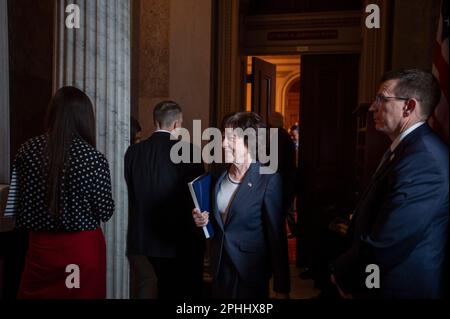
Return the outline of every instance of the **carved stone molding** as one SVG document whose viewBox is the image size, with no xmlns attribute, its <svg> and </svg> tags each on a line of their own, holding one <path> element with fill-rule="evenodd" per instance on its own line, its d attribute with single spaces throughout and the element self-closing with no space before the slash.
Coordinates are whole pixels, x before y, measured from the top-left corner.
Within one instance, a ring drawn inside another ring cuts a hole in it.
<svg viewBox="0 0 450 319">
<path fill-rule="evenodd" d="M 140 91 L 141 97 L 148 98 L 156 98 L 169 96 L 170 48 L 170 37 L 169 33 L 170 21 L 170 1 L 164 0 L 144 0 L 140 2 L 141 6 L 140 11 L 140 46 L 139 50 L 140 72 Z"/>
<path fill-rule="evenodd" d="M 360 51 L 361 45 L 361 12 L 357 11 L 346 11 L 342 12 L 329 12 L 313 13 L 266 15 L 249 16 L 244 20 L 243 29 L 243 51 L 247 54 L 287 54 L 295 52 L 311 54 L 320 53 L 356 53 Z"/>
<path fill-rule="evenodd" d="M 348 11 L 342 11 L 344 12 L 314 13 L 290 14 L 266 15 L 259 15 L 249 16 L 245 19 L 245 23 L 249 31 L 258 30 L 268 30 L 275 29 L 279 30 L 292 29 L 329 28 L 350 27 L 359 27 L 361 22 L 361 16 L 360 12 Z"/>
</svg>

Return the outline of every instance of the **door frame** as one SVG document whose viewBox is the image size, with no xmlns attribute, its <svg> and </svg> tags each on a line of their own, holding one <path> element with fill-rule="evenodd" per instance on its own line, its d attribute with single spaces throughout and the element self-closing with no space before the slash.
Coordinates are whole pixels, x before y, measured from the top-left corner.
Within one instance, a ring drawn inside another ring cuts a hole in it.
<svg viewBox="0 0 450 319">
<path fill-rule="evenodd" d="M 220 124 L 223 117 L 230 112 L 244 111 L 246 103 L 244 85 L 247 67 L 246 56 L 277 55 L 294 55 L 354 53 L 360 54 L 360 86 L 358 90 L 358 103 L 369 103 L 374 96 L 379 79 L 389 66 L 389 53 L 391 45 L 392 18 L 393 6 L 392 2 L 381 0 L 363 0 L 363 8 L 372 3 L 377 4 L 380 8 L 383 28 L 375 31 L 365 27 L 364 12 L 354 11 L 314 13 L 287 15 L 259 15 L 249 19 L 245 17 L 245 0 L 212 0 L 211 56 L 210 125 L 216 126 Z M 344 38 L 315 40 L 309 39 L 315 45 L 305 45 L 305 40 L 272 41 L 270 46 L 245 46 L 246 37 L 245 29 L 250 27 L 261 33 L 261 29 L 267 33 L 271 30 L 288 31 L 295 28 L 295 31 L 324 30 L 337 29 L 339 33 L 350 35 Z"/>
<path fill-rule="evenodd" d="M 213 0 L 212 9 L 211 55 L 210 124 L 216 126 L 220 124 L 223 117 L 232 112 L 245 111 L 246 93 L 245 86 L 247 71 L 247 56 L 278 55 L 332 54 L 345 53 L 361 53 L 361 20 L 362 12 L 356 11 L 313 13 L 307 13 L 291 15 L 263 15 L 249 18 L 245 17 L 245 7 L 240 0 L 231 0 L 227 1 Z M 295 28 L 296 32 L 309 32 L 313 25 L 317 32 L 333 30 L 346 36 L 335 39 L 312 39 L 317 45 L 304 46 L 304 40 L 272 41 L 266 46 L 259 46 L 249 47 L 245 45 L 247 34 L 246 29 L 251 28 L 258 29 L 268 33 Z M 328 44 L 333 41 L 332 45 Z"/>
<path fill-rule="evenodd" d="M 277 73 L 276 66 L 264 60 L 257 57 L 252 57 L 251 90 L 251 110 L 261 115 L 268 125 L 272 115 L 276 112 L 276 83 Z M 267 82 L 268 87 L 266 87 L 266 101 L 261 101 L 260 98 L 262 87 L 262 81 L 269 79 Z M 265 106 L 263 111 L 263 105 Z"/>
<path fill-rule="evenodd" d="M 8 24 L 8 4 L 7 0 L 0 0 L 0 184 L 9 184 L 10 174 L 10 119 L 9 112 L 10 114 L 9 87 L 9 67 Z"/>
</svg>

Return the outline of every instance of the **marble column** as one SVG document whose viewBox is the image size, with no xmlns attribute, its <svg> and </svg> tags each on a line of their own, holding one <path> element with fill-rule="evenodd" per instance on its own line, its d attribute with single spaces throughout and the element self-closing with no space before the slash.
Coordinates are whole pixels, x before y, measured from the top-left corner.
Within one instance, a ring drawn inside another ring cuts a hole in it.
<svg viewBox="0 0 450 319">
<path fill-rule="evenodd" d="M 10 148 L 9 113 L 9 62 L 8 39 L 8 35 L 7 0 L 0 0 L 0 184 L 9 184 L 9 178 Z"/>
<path fill-rule="evenodd" d="M 126 240 L 128 199 L 126 186 L 123 173 L 124 155 L 129 143 L 130 91 L 130 53 L 131 7 L 130 0 L 57 0 L 56 11 L 55 58 L 55 89 L 67 85 L 73 85 L 85 91 L 92 100 L 95 107 L 97 126 L 97 148 L 106 155 L 110 166 L 114 199 L 116 207 L 115 213 L 111 220 L 103 226 L 107 244 L 107 298 L 129 298 L 129 268 L 125 253 Z M 68 4 L 78 4 L 80 11 L 80 29 L 70 29 L 66 27 L 66 19 L 69 14 L 65 12 Z"/>
</svg>

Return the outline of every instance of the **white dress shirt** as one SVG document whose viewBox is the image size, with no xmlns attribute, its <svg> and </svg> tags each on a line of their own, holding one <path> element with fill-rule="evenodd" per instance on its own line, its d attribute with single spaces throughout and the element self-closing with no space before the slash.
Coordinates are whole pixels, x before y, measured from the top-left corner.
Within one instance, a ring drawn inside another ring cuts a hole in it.
<svg viewBox="0 0 450 319">
<path fill-rule="evenodd" d="M 400 143 L 407 135 L 411 133 L 416 129 L 422 125 L 425 124 L 425 121 L 421 121 L 413 125 L 409 128 L 400 134 L 392 143 L 390 147 L 391 151 L 392 153 Z"/>
</svg>

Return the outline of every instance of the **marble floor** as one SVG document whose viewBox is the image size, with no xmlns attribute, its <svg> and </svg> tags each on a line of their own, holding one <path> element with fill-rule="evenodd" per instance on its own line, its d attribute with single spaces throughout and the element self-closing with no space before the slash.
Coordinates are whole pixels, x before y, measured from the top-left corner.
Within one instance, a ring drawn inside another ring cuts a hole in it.
<svg viewBox="0 0 450 319">
<path fill-rule="evenodd" d="M 302 279 L 297 275 L 305 269 L 297 268 L 294 264 L 290 264 L 290 268 L 291 286 L 290 299 L 308 299 L 315 298 L 319 295 L 321 291 L 314 287 L 314 280 L 306 280 Z M 204 281 L 205 283 L 205 298 L 208 299 L 210 298 L 209 293 L 211 282 L 211 278 L 209 274 L 205 273 Z M 272 282 L 271 280 L 270 285 L 271 297 L 273 297 Z"/>
<path fill-rule="evenodd" d="M 314 287 L 314 280 L 305 280 L 301 279 L 298 275 L 303 269 L 298 268 L 294 265 L 291 264 L 290 267 L 291 284 L 291 288 L 290 299 L 308 299 L 317 297 L 321 291 L 315 288 Z"/>
</svg>

